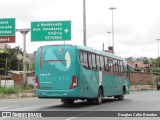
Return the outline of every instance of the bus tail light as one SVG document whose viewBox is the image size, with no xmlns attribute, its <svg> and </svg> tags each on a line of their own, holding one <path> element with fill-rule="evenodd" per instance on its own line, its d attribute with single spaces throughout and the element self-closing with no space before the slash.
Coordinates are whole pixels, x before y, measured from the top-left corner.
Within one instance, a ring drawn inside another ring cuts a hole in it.
<svg viewBox="0 0 160 120">
<path fill-rule="evenodd" d="M 70 88 L 71 89 L 73 89 L 77 87 L 78 85 L 78 81 L 76 76 L 73 76 L 72 78 L 72 82 Z"/>
<path fill-rule="evenodd" d="M 38 80 L 38 76 L 35 76 L 35 86 L 37 89 L 41 89 L 40 88 Z"/>
</svg>

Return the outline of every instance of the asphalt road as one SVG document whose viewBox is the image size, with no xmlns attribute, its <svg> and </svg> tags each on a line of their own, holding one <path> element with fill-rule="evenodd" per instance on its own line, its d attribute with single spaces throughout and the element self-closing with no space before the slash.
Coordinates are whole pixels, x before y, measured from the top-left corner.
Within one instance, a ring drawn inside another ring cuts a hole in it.
<svg viewBox="0 0 160 120">
<path fill-rule="evenodd" d="M 125 96 L 125 100 L 121 101 L 111 98 L 106 98 L 104 99 L 102 104 L 100 105 L 93 105 L 89 104 L 85 101 L 77 101 L 72 105 L 63 105 L 59 99 L 46 99 L 30 98 L 14 99 L 0 100 L 0 111 L 4 111 L 2 112 L 9 111 L 24 111 L 22 112 L 28 111 L 32 111 L 30 112 L 36 111 L 40 111 L 38 112 L 44 111 L 46 112 L 42 112 L 56 117 L 51 118 L 49 117 L 41 118 L 37 118 L 37 120 L 44 119 L 46 120 L 49 119 L 61 120 L 59 119 L 66 120 L 88 120 L 92 119 L 94 120 L 98 119 L 98 120 L 102 119 L 109 120 L 120 120 L 118 119 L 125 120 L 135 120 L 133 119 L 140 120 L 160 120 L 160 117 L 156 117 L 156 112 L 154 111 L 160 111 L 160 91 L 140 91 L 136 92 L 131 92 L 131 94 Z M 7 119 L 7 120 L 11 119 L 15 119 L 15 118 L 0 118 L 1 119 Z M 144 117 L 143 115 L 145 114 L 149 114 L 149 117 Z M 158 112 L 158 115 L 160 115 L 160 112 Z M 112 115 L 109 118 L 108 115 Z M 23 119 L 21 118 L 16 118 L 16 119 Z M 128 116 L 132 115 L 132 117 Z M 63 111 L 65 112 L 60 112 Z"/>
</svg>

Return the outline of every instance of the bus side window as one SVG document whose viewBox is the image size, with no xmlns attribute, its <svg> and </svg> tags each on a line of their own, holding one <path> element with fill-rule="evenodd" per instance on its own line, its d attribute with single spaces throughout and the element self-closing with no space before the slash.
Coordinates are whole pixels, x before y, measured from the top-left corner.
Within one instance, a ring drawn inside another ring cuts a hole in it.
<svg viewBox="0 0 160 120">
<path fill-rule="evenodd" d="M 120 72 L 123 73 L 124 73 L 124 66 L 121 60 L 120 63 Z"/>
<path fill-rule="evenodd" d="M 113 71 L 116 72 L 117 72 L 117 60 L 113 60 Z"/>
<path fill-rule="evenodd" d="M 84 52 L 80 51 L 79 52 L 80 63 L 83 67 L 84 66 L 83 53 Z"/>
<path fill-rule="evenodd" d="M 88 68 L 88 59 L 87 52 L 83 52 L 84 63 L 84 67 L 87 68 Z"/>
<path fill-rule="evenodd" d="M 89 52 L 88 54 L 88 61 L 89 69 L 92 69 L 92 56 Z"/>
<path fill-rule="evenodd" d="M 100 70 L 100 62 L 99 55 L 96 55 L 96 58 L 97 70 Z"/>
<path fill-rule="evenodd" d="M 105 61 L 104 60 L 105 64 L 105 71 L 109 72 L 108 71 L 108 61 L 107 57 L 104 57 Z"/>
<path fill-rule="evenodd" d="M 117 59 L 116 62 L 115 66 L 116 72 L 119 72 L 119 61 Z"/>
<path fill-rule="evenodd" d="M 95 54 L 92 54 L 92 66 L 95 71 L 96 69 L 96 61 Z"/>
<path fill-rule="evenodd" d="M 107 60 L 109 61 L 109 72 L 113 72 L 113 60 L 111 59 Z"/>
<path fill-rule="evenodd" d="M 100 56 L 100 62 L 101 70 L 104 71 L 104 57 L 102 56 Z"/>
</svg>

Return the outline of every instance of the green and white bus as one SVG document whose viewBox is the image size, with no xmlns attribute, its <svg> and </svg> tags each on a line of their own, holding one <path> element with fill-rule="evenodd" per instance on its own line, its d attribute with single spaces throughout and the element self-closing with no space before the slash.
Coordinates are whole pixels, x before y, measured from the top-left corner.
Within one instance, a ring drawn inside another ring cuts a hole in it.
<svg viewBox="0 0 160 120">
<path fill-rule="evenodd" d="M 95 50 L 87 47 L 83 47 L 75 45 L 49 45 L 45 46 L 40 46 L 36 52 L 36 70 L 35 68 L 36 95 L 40 98 L 52 98 L 61 99 L 64 104 L 70 104 L 74 103 L 74 101 L 79 99 L 84 100 L 86 99 L 89 102 L 97 104 L 101 104 L 104 97 L 112 97 L 116 98 L 120 100 L 124 99 L 124 94 L 129 94 L 130 90 L 129 69 L 128 69 L 126 61 L 122 58 L 110 53 Z"/>
</svg>

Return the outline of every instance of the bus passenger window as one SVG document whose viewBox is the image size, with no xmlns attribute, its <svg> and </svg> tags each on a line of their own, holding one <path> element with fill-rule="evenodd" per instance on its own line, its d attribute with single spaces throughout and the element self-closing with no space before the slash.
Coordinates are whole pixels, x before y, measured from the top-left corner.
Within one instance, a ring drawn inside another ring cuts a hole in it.
<svg viewBox="0 0 160 120">
<path fill-rule="evenodd" d="M 81 65 L 84 66 L 83 56 L 83 52 L 81 51 L 79 51 L 79 56 Z"/>
<path fill-rule="evenodd" d="M 116 72 L 116 60 L 113 60 L 113 72 Z"/>
<path fill-rule="evenodd" d="M 115 63 L 115 69 L 114 67 L 115 71 L 115 72 L 119 72 L 118 69 L 118 61 L 116 59 L 115 61 L 114 65 Z"/>
<path fill-rule="evenodd" d="M 96 63 L 95 54 L 92 54 L 92 64 L 94 71 L 96 68 Z"/>
<path fill-rule="evenodd" d="M 104 60 L 105 64 L 105 71 L 109 72 L 108 71 L 108 60 L 106 56 L 105 58 L 105 62 Z"/>
<path fill-rule="evenodd" d="M 98 55 L 96 55 L 96 58 L 97 70 L 100 70 L 100 60 Z"/>
<path fill-rule="evenodd" d="M 84 63 L 84 67 L 88 68 L 88 61 L 87 52 L 83 52 Z"/>
<path fill-rule="evenodd" d="M 104 57 L 102 56 L 100 56 L 100 62 L 101 70 L 104 71 Z"/>
<path fill-rule="evenodd" d="M 124 73 L 124 67 L 122 61 L 120 61 L 120 72 L 123 73 Z"/>
<path fill-rule="evenodd" d="M 92 69 L 92 58 L 91 54 L 88 54 L 88 57 L 89 69 Z"/>
<path fill-rule="evenodd" d="M 107 60 L 109 61 L 109 72 L 113 72 L 113 60 L 111 59 Z"/>
</svg>

